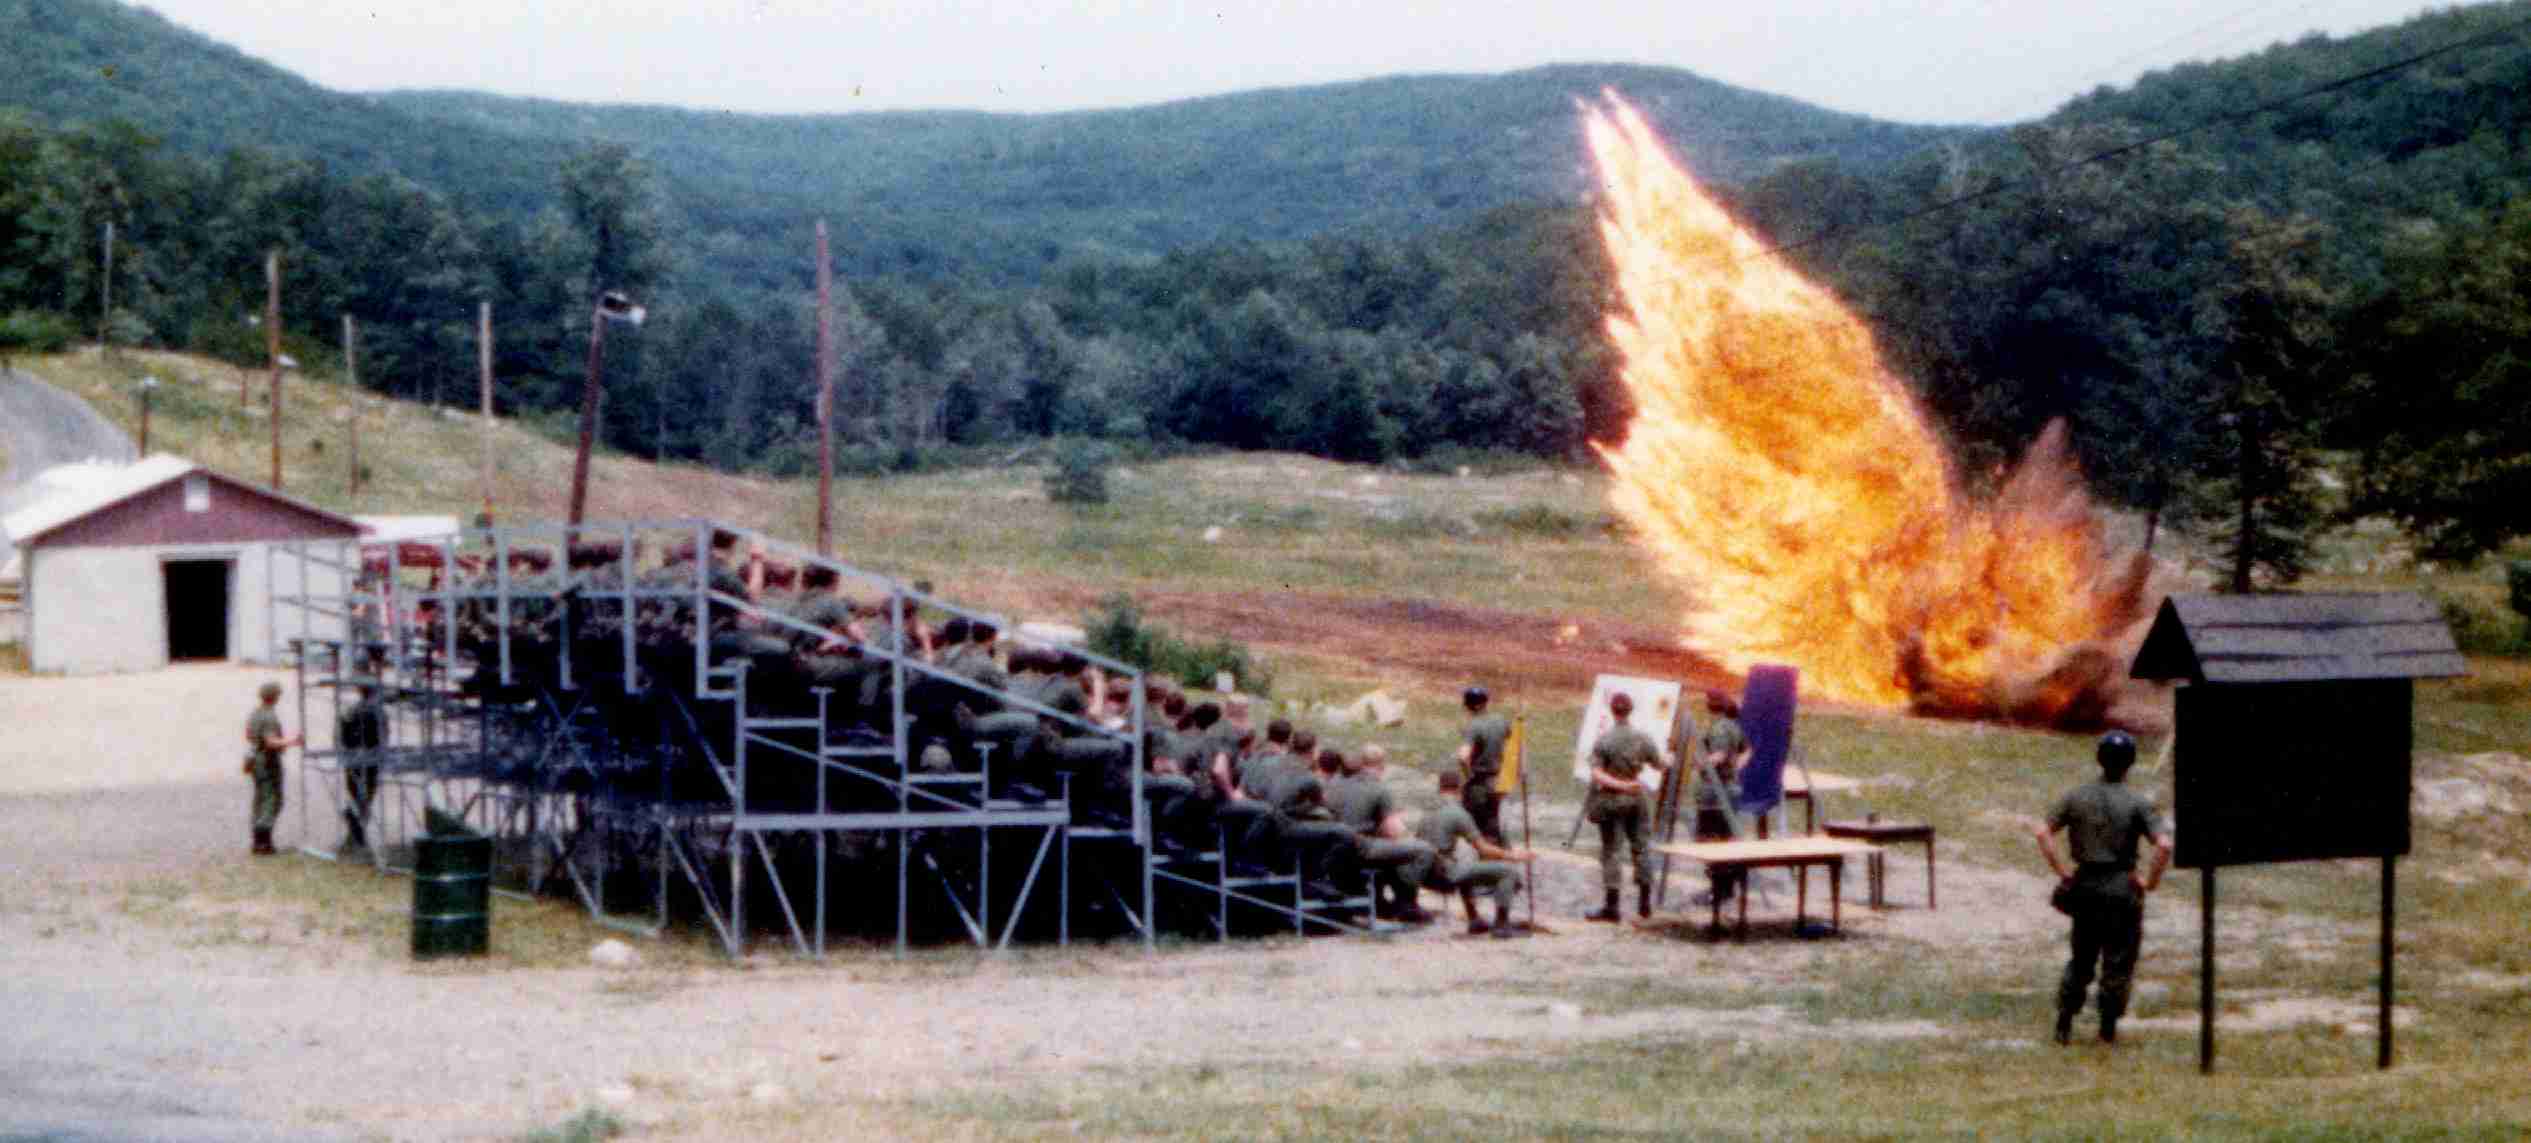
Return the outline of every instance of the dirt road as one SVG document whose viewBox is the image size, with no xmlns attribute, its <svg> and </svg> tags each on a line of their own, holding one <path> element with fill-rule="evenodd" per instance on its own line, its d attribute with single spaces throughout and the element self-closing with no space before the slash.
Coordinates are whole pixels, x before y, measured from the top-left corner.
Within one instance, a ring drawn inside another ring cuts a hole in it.
<svg viewBox="0 0 2531 1143">
<path fill-rule="evenodd" d="M 0 992 L 0 1133 L 76 1139 L 500 1138 L 604 1106 L 651 1138 L 722 1138 L 739 1121 L 754 1138 L 886 1137 L 921 1131 L 889 1119 L 904 1098 L 1150 1069 L 1342 1060 L 1346 1068 L 1397 1069 L 1480 1052 L 1540 1053 L 1617 1037 L 1939 1036 L 1927 1022 L 1820 1022 L 1763 1000 L 1729 1011 L 1621 999 L 1648 980 L 1771 993 L 1818 984 L 1824 963 L 1869 966 L 1937 944 L 1964 956 L 2022 958 L 2053 934 L 2037 877 L 1944 859 L 1941 911 L 1846 909 L 1849 938 L 1790 950 L 1781 938 L 1734 944 L 1561 920 L 1562 935 L 1512 942 L 1461 939 L 1442 927 L 1401 938 L 1255 941 L 1144 952 L 1137 947 L 1046 949 L 990 957 L 959 948 L 901 958 L 853 951 L 821 965 L 766 951 L 738 965 L 673 957 L 651 943 L 634 969 L 419 965 L 311 907 L 243 904 L 200 891 L 218 877 L 267 877 L 312 858 L 245 859 L 245 784 L 235 773 L 237 730 L 264 671 L 215 666 L 90 680 L 0 678 L 0 724 L 14 728 L 0 771 L 0 938 L 10 958 Z M 351 889 L 374 911 L 411 892 L 403 880 L 350 871 Z M 1568 860 L 1545 872 L 1586 895 L 1596 871 Z M 308 829 L 295 802 L 279 835 L 286 847 Z M 2177 918 L 2156 931 L 2157 945 L 2195 939 Z M 1771 902 L 1778 938 L 1791 896 L 1779 888 Z"/>
</svg>

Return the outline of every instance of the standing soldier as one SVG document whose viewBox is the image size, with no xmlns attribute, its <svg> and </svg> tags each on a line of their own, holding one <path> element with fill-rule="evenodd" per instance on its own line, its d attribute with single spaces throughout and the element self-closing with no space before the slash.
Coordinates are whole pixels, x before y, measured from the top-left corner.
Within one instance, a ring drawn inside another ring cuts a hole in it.
<svg viewBox="0 0 2531 1143">
<path fill-rule="evenodd" d="M 1694 788 L 1695 817 L 1693 835 L 1700 842 L 1733 840 L 1735 835 L 1730 816 L 1732 802 L 1737 793 L 1738 771 L 1751 758 L 1753 751 L 1737 721 L 1738 706 L 1729 696 L 1716 689 L 1705 693 L 1710 722 L 1698 741 L 1697 753 L 1699 768 Z M 1717 906 L 1731 899 L 1742 887 L 1746 870 L 1709 870 L 1709 900 Z M 1759 822 L 1763 837 L 1764 819 Z"/>
<path fill-rule="evenodd" d="M 378 751 L 386 743 L 386 718 L 376 679 L 364 678 L 359 681 L 359 700 L 339 717 L 336 738 L 347 801 L 343 816 L 347 833 L 341 849 L 367 849 L 365 830 L 376 790 L 381 759 Z"/>
<path fill-rule="evenodd" d="M 1470 717 L 1463 742 L 1456 753 L 1465 783 L 1461 800 L 1483 835 L 1496 845 L 1506 844 L 1500 824 L 1500 795 L 1495 789 L 1510 731 L 1509 723 L 1502 715 L 1487 713 L 1489 694 L 1483 686 L 1469 686 L 1463 694 L 1463 705 Z"/>
<path fill-rule="evenodd" d="M 259 705 L 248 717 L 244 733 L 247 749 L 241 771 L 253 779 L 252 822 L 252 854 L 270 855 L 276 852 L 272 842 L 273 828 L 284 803 L 282 751 L 303 745 L 303 736 L 285 734 L 277 712 L 277 703 L 284 689 L 276 682 L 265 682 L 259 689 Z"/>
<path fill-rule="evenodd" d="M 2071 955 L 2060 984 L 2054 1040 L 2066 1045 L 2099 961 L 2099 1040 L 2114 1044 L 2117 1022 L 2124 1013 L 2141 942 L 2144 898 L 2157 887 L 2171 855 L 2166 828 L 2148 800 L 2122 782 L 2136 755 L 2136 743 L 2126 732 L 2111 731 L 2096 747 L 2101 780 L 2078 787 L 2060 799 L 2036 834 L 2038 849 L 2060 881 L 2058 900 L 2072 918 Z M 2149 842 L 2155 851 L 2144 872 L 2136 869 L 2140 842 Z M 2069 869 L 2057 846 L 2054 834 L 2065 831 L 2074 865 Z"/>
<path fill-rule="evenodd" d="M 1600 860 L 1604 893 L 1603 909 L 1587 915 L 1589 921 L 1619 922 L 1622 875 L 1618 846 L 1621 834 L 1631 850 L 1638 897 L 1638 916 L 1651 916 L 1652 863 L 1647 833 L 1651 811 L 1647 787 L 1642 778 L 1644 769 L 1661 770 L 1662 762 L 1653 741 L 1627 724 L 1633 707 L 1632 698 L 1621 692 L 1611 696 L 1609 707 L 1614 723 L 1592 747 L 1589 791 L 1584 808 L 1584 817 L 1598 825 L 1601 842 Z"/>
</svg>

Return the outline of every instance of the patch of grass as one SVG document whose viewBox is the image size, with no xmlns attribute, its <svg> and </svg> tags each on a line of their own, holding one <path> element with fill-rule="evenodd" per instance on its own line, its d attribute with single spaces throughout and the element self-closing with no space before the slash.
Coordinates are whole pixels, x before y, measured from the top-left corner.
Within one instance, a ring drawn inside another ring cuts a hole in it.
<svg viewBox="0 0 2531 1143">
<path fill-rule="evenodd" d="M 585 1110 L 555 1126 L 530 1132 L 517 1137 L 520 1143 L 590 1143 L 617 1138 L 626 1132 L 624 1123 L 609 1112 L 595 1108 Z"/>
<path fill-rule="evenodd" d="M 1531 503 L 1514 507 L 1490 508 L 1477 511 L 1472 520 L 1484 529 L 1540 539 L 1561 540 L 1577 537 L 1603 526 L 1605 522 L 1543 504 Z"/>
</svg>

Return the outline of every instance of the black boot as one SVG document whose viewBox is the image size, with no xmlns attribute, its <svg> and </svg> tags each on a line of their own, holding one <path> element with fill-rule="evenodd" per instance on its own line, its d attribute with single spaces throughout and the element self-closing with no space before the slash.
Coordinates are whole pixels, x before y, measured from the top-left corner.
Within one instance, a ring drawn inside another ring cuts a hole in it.
<svg viewBox="0 0 2531 1143">
<path fill-rule="evenodd" d="M 1586 915 L 1585 919 L 1589 921 L 1614 923 L 1623 920 L 1620 905 L 1620 891 L 1616 889 L 1605 890 L 1603 907 L 1598 911 Z"/>
<path fill-rule="evenodd" d="M 2054 1027 L 2053 1039 L 2056 1044 L 2062 1046 L 2070 1043 L 2075 1012 L 2071 1010 L 2059 1009 Z"/>
<path fill-rule="evenodd" d="M 251 851 L 254 855 L 272 855 L 277 852 L 272 842 L 272 831 L 268 828 L 258 828 L 253 831 L 253 841 Z"/>
<path fill-rule="evenodd" d="M 1490 934 L 1496 939 L 1512 939 L 1526 935 L 1512 919 L 1510 906 L 1506 903 L 1498 903 Z"/>
<path fill-rule="evenodd" d="M 1640 918 L 1648 919 L 1652 914 L 1652 908 L 1651 891 L 1649 887 L 1639 885 L 1637 893 L 1637 913 Z"/>
<path fill-rule="evenodd" d="M 2114 1044 L 2117 1039 L 2117 1025 L 2120 1017 L 2116 1014 L 2105 1012 L 2101 1015 L 2098 1035 L 2099 1041 L 2105 1044 Z"/>
</svg>

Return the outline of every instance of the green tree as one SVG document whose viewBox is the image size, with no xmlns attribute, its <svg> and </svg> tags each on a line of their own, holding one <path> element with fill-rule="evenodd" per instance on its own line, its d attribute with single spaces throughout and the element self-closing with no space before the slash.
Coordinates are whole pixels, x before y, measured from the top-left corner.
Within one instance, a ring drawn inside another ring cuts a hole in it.
<svg viewBox="0 0 2531 1143">
<path fill-rule="evenodd" d="M 2355 315 L 2354 398 L 2339 436 L 2358 451 L 2350 509 L 2397 519 L 2428 557 L 2469 562 L 2531 532 L 2531 202 L 2517 201 L 2499 213 L 2454 227 L 2420 227 L 2393 249 L 2390 284 Z"/>
<path fill-rule="evenodd" d="M 2204 300 L 2200 320 L 2216 327 L 2221 347 L 2202 406 L 2209 431 L 2201 433 L 2196 465 L 2201 475 L 2184 502 L 2190 516 L 2223 553 L 2227 589 L 2237 593 L 2292 584 L 2306 571 L 2314 541 L 2331 519 L 2318 471 L 2322 421 L 2337 400 L 2330 327 L 2336 299 L 2310 269 L 2321 226 L 2307 217 L 2279 220 L 2245 208 L 2234 213 L 2227 255 L 2229 274 L 2212 296 Z"/>
</svg>

